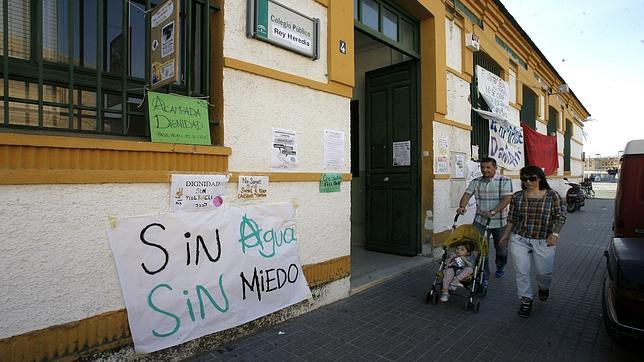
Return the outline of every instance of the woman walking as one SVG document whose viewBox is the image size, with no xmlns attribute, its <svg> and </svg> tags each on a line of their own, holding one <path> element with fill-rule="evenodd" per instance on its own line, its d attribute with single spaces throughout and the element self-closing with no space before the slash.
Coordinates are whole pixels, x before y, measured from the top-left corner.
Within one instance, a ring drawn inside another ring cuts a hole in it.
<svg viewBox="0 0 644 362">
<path fill-rule="evenodd" d="M 507 245 L 509 240 L 509 250 L 516 274 L 517 292 L 520 301 L 519 316 L 526 318 L 530 315 L 533 303 L 533 286 L 530 274 L 532 266 L 535 266 L 539 300 L 544 301 L 548 299 L 553 270 L 556 247 L 559 237 L 559 233 L 565 222 L 565 206 L 558 193 L 550 188 L 542 169 L 536 166 L 526 166 L 520 170 L 520 177 L 522 185 L 522 190 L 515 193 L 510 204 L 508 222 L 500 241 L 501 245 Z"/>
</svg>

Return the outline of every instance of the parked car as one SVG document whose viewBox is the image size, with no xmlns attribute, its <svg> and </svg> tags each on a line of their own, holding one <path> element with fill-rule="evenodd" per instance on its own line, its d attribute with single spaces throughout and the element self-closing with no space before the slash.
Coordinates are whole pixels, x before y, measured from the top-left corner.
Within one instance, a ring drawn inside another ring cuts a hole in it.
<svg viewBox="0 0 644 362">
<path fill-rule="evenodd" d="M 615 339 L 636 339 L 644 341 L 644 164 L 644 140 L 628 141 L 621 160 L 620 175 L 618 182 L 614 214 L 614 237 L 605 253 L 607 265 L 607 272 L 604 279 L 603 292 L 603 310 L 605 325 L 610 336 Z"/>
</svg>

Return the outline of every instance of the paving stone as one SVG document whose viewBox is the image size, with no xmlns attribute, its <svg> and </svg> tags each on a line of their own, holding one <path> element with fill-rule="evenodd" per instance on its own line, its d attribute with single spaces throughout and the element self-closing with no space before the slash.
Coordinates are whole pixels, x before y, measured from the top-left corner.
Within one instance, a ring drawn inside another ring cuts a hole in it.
<svg viewBox="0 0 644 362">
<path fill-rule="evenodd" d="M 431 286 L 438 263 L 433 263 L 431 267 L 421 267 L 353 296 L 294 318 L 245 338 L 195 357 L 190 361 L 251 360 L 292 360 L 329 361 L 333 360 L 440 361 L 640 361 L 640 357 L 616 344 L 606 335 L 601 312 L 601 282 L 606 270 L 603 254 L 611 238 L 613 200 L 592 199 L 582 211 L 569 214 L 557 250 L 551 297 L 546 303 L 536 300 L 532 315 L 526 319 L 519 317 L 514 272 L 509 262 L 505 278 L 491 278 L 487 296 L 481 299 L 481 308 L 478 314 L 463 309 L 464 298 L 452 298 L 446 303 L 424 304 L 425 294 Z M 278 336 L 279 330 L 286 333 Z"/>
</svg>

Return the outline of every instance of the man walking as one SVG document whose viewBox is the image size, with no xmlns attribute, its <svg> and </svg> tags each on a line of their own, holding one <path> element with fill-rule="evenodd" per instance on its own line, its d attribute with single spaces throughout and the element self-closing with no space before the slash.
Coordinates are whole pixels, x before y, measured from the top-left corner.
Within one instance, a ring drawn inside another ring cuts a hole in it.
<svg viewBox="0 0 644 362">
<path fill-rule="evenodd" d="M 477 206 L 475 219 L 473 225 L 478 228 L 481 233 L 485 231 L 487 220 L 490 220 L 488 231 L 493 238 L 496 255 L 495 263 L 496 267 L 495 276 L 499 278 L 504 276 L 505 272 L 504 268 L 507 263 L 507 248 L 499 244 L 503 230 L 507 222 L 507 212 L 506 207 L 511 201 L 513 192 L 512 187 L 512 183 L 510 179 L 497 173 L 497 164 L 495 159 L 488 157 L 484 157 L 481 161 L 480 165 L 482 176 L 474 179 L 470 182 L 459 203 L 458 214 L 463 215 L 466 211 L 466 207 L 473 194 L 475 197 Z M 489 265 L 487 257 L 484 263 L 484 269 L 485 273 L 484 284 L 487 284 L 487 277 L 489 274 Z"/>
</svg>

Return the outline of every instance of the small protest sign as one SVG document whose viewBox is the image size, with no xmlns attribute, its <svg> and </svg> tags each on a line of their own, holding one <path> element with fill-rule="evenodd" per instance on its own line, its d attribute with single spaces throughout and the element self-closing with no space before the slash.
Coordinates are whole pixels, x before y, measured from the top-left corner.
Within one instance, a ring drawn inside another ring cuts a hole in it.
<svg viewBox="0 0 644 362">
<path fill-rule="evenodd" d="M 152 142 L 203 145 L 211 145 L 210 133 L 208 115 L 208 103 L 204 100 L 195 98 L 152 92 L 148 92 L 148 108 L 151 138 Z"/>
</svg>

